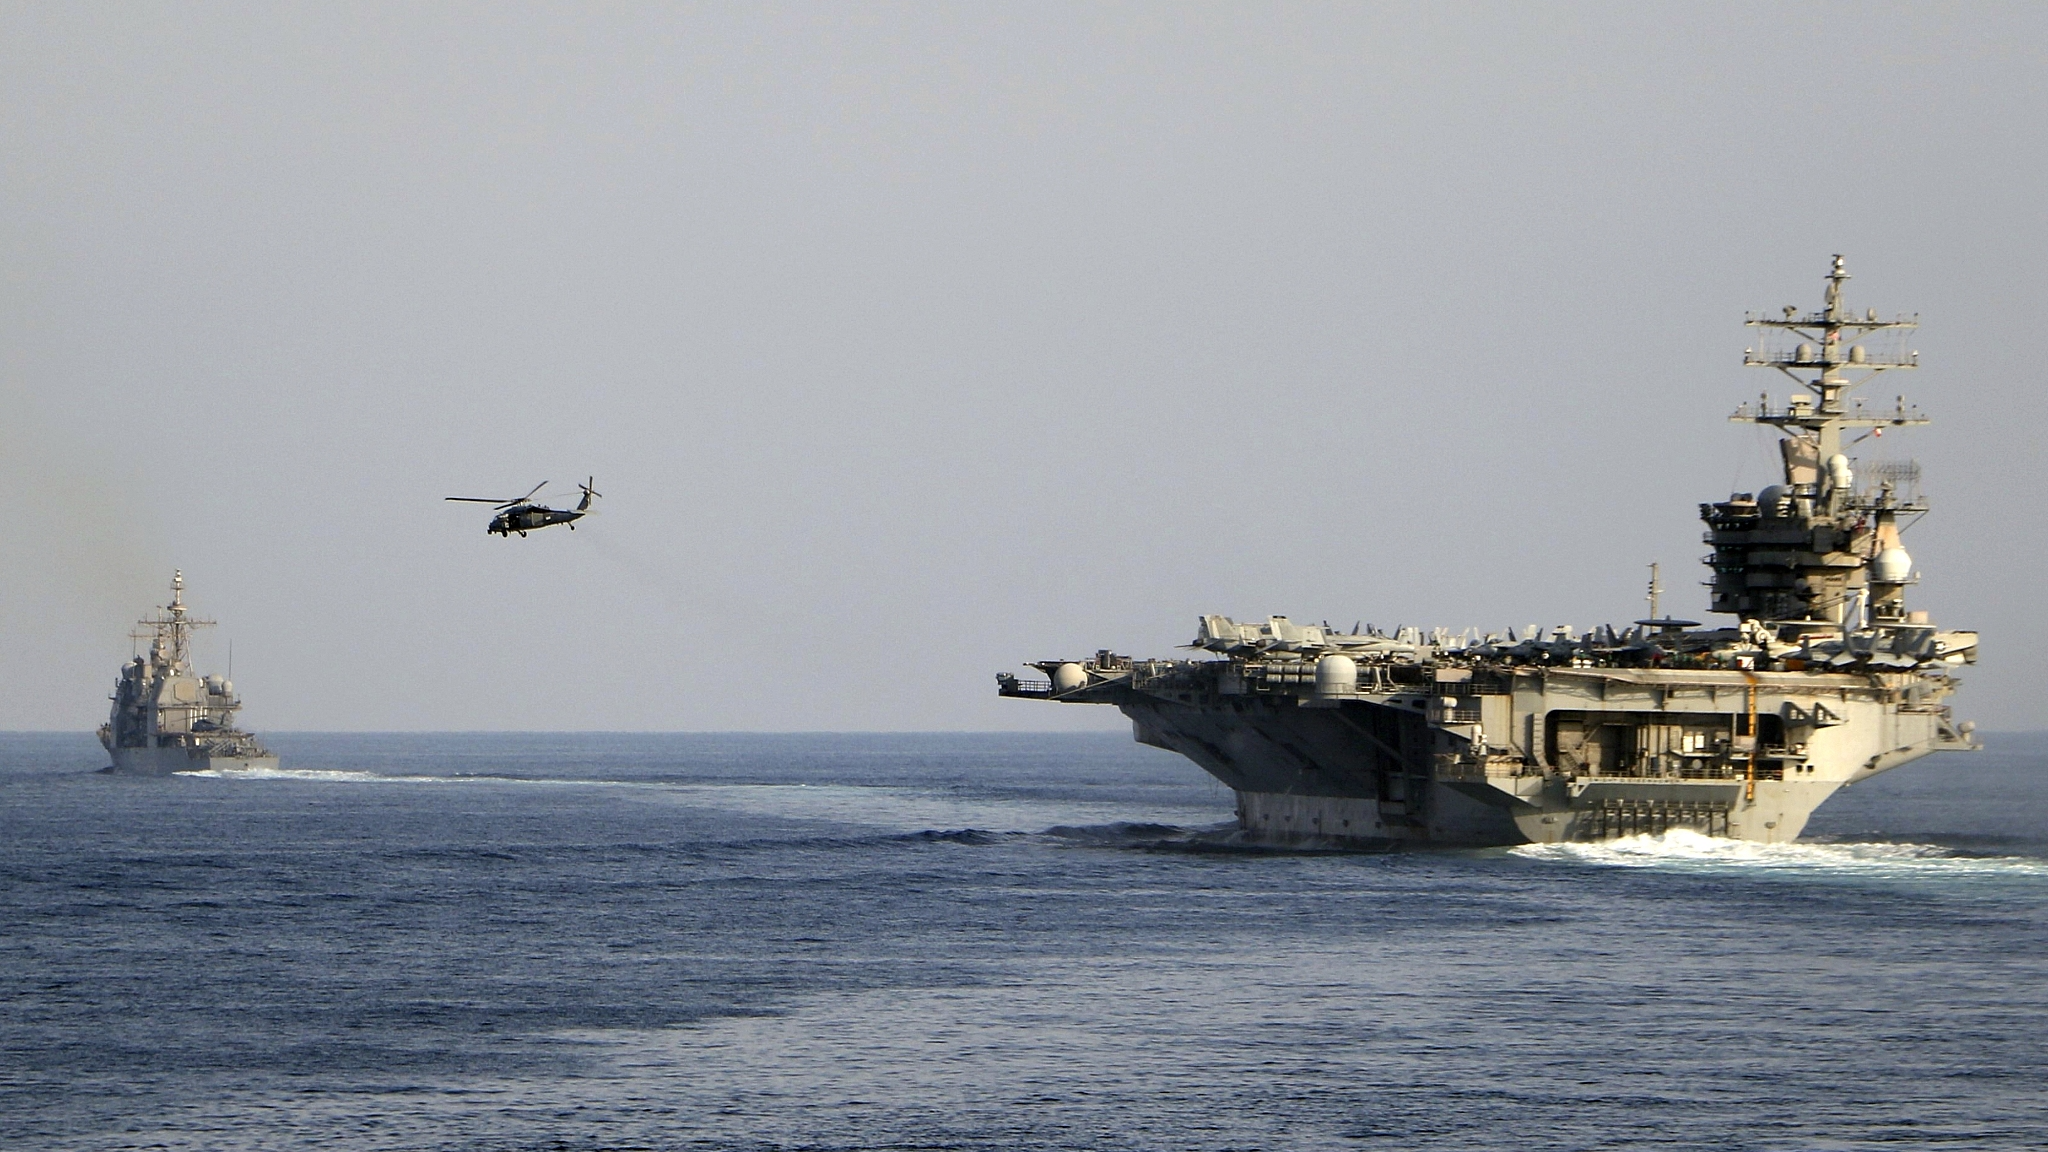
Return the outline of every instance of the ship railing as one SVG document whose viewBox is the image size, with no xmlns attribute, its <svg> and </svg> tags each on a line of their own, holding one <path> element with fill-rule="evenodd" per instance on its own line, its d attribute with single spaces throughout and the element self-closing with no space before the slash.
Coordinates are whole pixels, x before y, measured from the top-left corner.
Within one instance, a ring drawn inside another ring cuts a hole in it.
<svg viewBox="0 0 2048 1152">
<path fill-rule="evenodd" d="M 1731 762 L 1698 762 L 1687 760 L 1672 770 L 1655 770 L 1611 775 L 1601 774 L 1602 779 L 1659 780 L 1692 780 L 1713 781 L 1742 780 L 1749 776 L 1749 767 L 1746 760 Z M 1760 757 L 1755 767 L 1755 778 L 1759 780 L 1782 780 L 1784 775 L 1783 761 L 1775 757 L 1766 758 Z"/>
<path fill-rule="evenodd" d="M 1487 775 L 1487 767 L 1484 761 L 1473 758 L 1442 756 L 1435 766 L 1434 775 L 1438 780 L 1483 782 Z"/>
<path fill-rule="evenodd" d="M 1433 769 L 1435 778 L 1439 780 L 1483 782 L 1491 777 L 1525 777 L 1550 775 L 1546 769 L 1519 756 L 1495 749 L 1483 754 L 1438 754 Z"/>
<path fill-rule="evenodd" d="M 999 688 L 999 696 L 1040 699 L 1049 699 L 1052 694 L 1050 679 L 1023 679 L 1008 673 L 998 673 L 997 677 Z"/>
<path fill-rule="evenodd" d="M 1182 662 L 1168 661 L 1134 661 L 1126 674 L 1130 688 L 1145 691 L 1157 691 L 1169 689 L 1194 689 L 1204 682 Z"/>
<path fill-rule="evenodd" d="M 1431 689 L 1434 695 L 1455 697 L 1511 694 L 1511 683 L 1505 676 L 1479 675 L 1465 680 L 1451 680 L 1439 679 L 1433 682 Z"/>
</svg>

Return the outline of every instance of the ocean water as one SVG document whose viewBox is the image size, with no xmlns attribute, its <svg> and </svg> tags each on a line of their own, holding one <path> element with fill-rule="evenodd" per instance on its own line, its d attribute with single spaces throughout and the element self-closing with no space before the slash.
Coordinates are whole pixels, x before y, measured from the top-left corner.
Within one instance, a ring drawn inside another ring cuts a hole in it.
<svg viewBox="0 0 2048 1152">
<path fill-rule="evenodd" d="M 1591 846 L 1344 856 L 1208 850 L 1193 834 L 1230 820 L 1230 795 L 1187 763 L 1116 736 L 298 735 L 274 736 L 284 770 L 232 777 L 112 778 L 88 735 L 0 735 L 0 1147 L 26 1149 L 1616 1149 L 2038 1148 L 2048 1144 L 2048 737 L 1994 737 L 1986 754 L 1937 756 L 1844 792 L 1818 813 L 1803 843 L 1767 848 L 1677 835 Z"/>
</svg>

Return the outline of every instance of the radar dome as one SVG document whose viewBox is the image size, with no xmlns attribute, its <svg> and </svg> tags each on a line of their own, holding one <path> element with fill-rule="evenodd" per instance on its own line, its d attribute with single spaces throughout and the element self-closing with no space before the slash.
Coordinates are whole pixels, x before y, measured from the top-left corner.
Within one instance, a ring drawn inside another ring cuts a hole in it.
<svg viewBox="0 0 2048 1152">
<path fill-rule="evenodd" d="M 1057 694 L 1071 691 L 1087 684 L 1087 674 L 1080 664 L 1072 662 L 1059 664 L 1054 670 L 1051 677 L 1052 690 Z"/>
<path fill-rule="evenodd" d="M 1356 690 L 1358 681 L 1358 670 L 1356 662 L 1350 657 L 1339 654 L 1330 654 L 1319 658 L 1315 668 L 1315 686 L 1317 694 L 1324 696 L 1353 694 Z"/>
<path fill-rule="evenodd" d="M 1895 546 L 1881 550 L 1871 563 L 1871 578 L 1876 582 L 1893 584 L 1904 583 L 1911 574 L 1912 560 L 1907 551 L 1900 547 Z"/>
</svg>

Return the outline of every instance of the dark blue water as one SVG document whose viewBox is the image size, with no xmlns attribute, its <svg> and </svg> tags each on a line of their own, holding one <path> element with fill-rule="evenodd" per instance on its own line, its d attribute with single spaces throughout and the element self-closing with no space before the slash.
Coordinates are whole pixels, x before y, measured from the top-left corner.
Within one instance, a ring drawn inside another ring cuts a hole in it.
<svg viewBox="0 0 2048 1152">
<path fill-rule="evenodd" d="M 1193 851 L 1183 834 L 1229 819 L 1229 794 L 1181 760 L 1107 736 L 276 736 L 287 770 L 246 779 L 105 777 L 89 736 L 0 736 L 0 1145 L 26 1149 L 275 1149 L 1038 1148 L 1151 1149 L 2034 1148 L 2048 1136 L 2048 739 L 2008 737 L 1983 755 L 1936 757 L 1857 787 L 1822 808 L 1803 843 L 1774 849 L 1681 837 L 1597 847 L 1355 856 Z"/>
</svg>

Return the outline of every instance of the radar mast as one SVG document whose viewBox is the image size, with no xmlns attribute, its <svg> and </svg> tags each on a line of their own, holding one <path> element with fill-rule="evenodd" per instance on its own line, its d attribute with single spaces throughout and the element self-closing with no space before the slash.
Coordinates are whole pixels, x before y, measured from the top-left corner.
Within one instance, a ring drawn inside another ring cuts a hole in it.
<svg viewBox="0 0 2048 1152">
<path fill-rule="evenodd" d="M 139 629 L 130 634 L 134 640 L 151 640 L 150 657 L 152 662 L 180 670 L 189 664 L 191 632 L 195 627 L 212 627 L 216 621 L 193 618 L 182 601 L 182 570 L 175 570 L 172 585 L 172 597 L 156 616 L 139 621 Z"/>
<path fill-rule="evenodd" d="M 1886 370 L 1917 368 L 1917 352 L 1907 346 L 1918 316 L 1881 319 L 1873 308 L 1858 316 L 1844 302 L 1845 260 L 1833 255 L 1821 310 L 1805 312 L 1787 305 L 1780 316 L 1751 313 L 1745 324 L 1760 331 L 1758 343 L 1744 352 L 1744 365 L 1778 370 L 1804 389 L 1779 406 L 1766 393 L 1732 413 L 1731 421 L 1771 426 L 1779 431 L 1784 480 L 1756 494 L 1735 493 L 1728 501 L 1701 506 L 1716 552 L 1706 560 L 1714 569 L 1712 610 L 1761 621 L 1794 625 L 1797 632 L 1820 624 L 1853 631 L 1879 619 L 1903 618 L 1903 588 L 1912 581 L 1909 557 L 1900 545 L 1898 516 L 1925 512 L 1914 491 L 1900 492 L 1892 479 L 1900 466 L 1879 470 L 1884 483 L 1860 494 L 1846 449 L 1889 428 L 1924 425 L 1930 421 L 1899 397 L 1888 411 L 1874 408 L 1851 394 Z"/>
<path fill-rule="evenodd" d="M 1795 396 L 1783 407 L 1773 407 L 1767 392 L 1754 405 L 1744 404 L 1730 417 L 1731 421 L 1771 425 L 1810 450 L 1810 454 L 1823 464 L 1842 451 L 1844 429 L 1923 425 L 1929 420 L 1899 397 L 1892 412 L 1868 411 L 1860 397 L 1852 407 L 1845 407 L 1845 397 L 1886 370 L 1917 368 L 1917 352 L 1905 347 L 1907 333 L 1917 329 L 1917 316 L 1879 320 L 1875 309 L 1867 309 L 1863 318 L 1855 317 L 1843 302 L 1843 286 L 1848 279 L 1844 256 L 1835 254 L 1826 281 L 1824 308 L 1801 315 L 1794 306 L 1785 306 L 1781 319 L 1753 313 L 1746 318 L 1747 326 L 1764 330 L 1758 346 L 1745 350 L 1744 365 L 1776 369 L 1811 392 L 1811 398 Z M 1783 345 L 1794 336 L 1799 341 L 1788 348 Z"/>
</svg>

